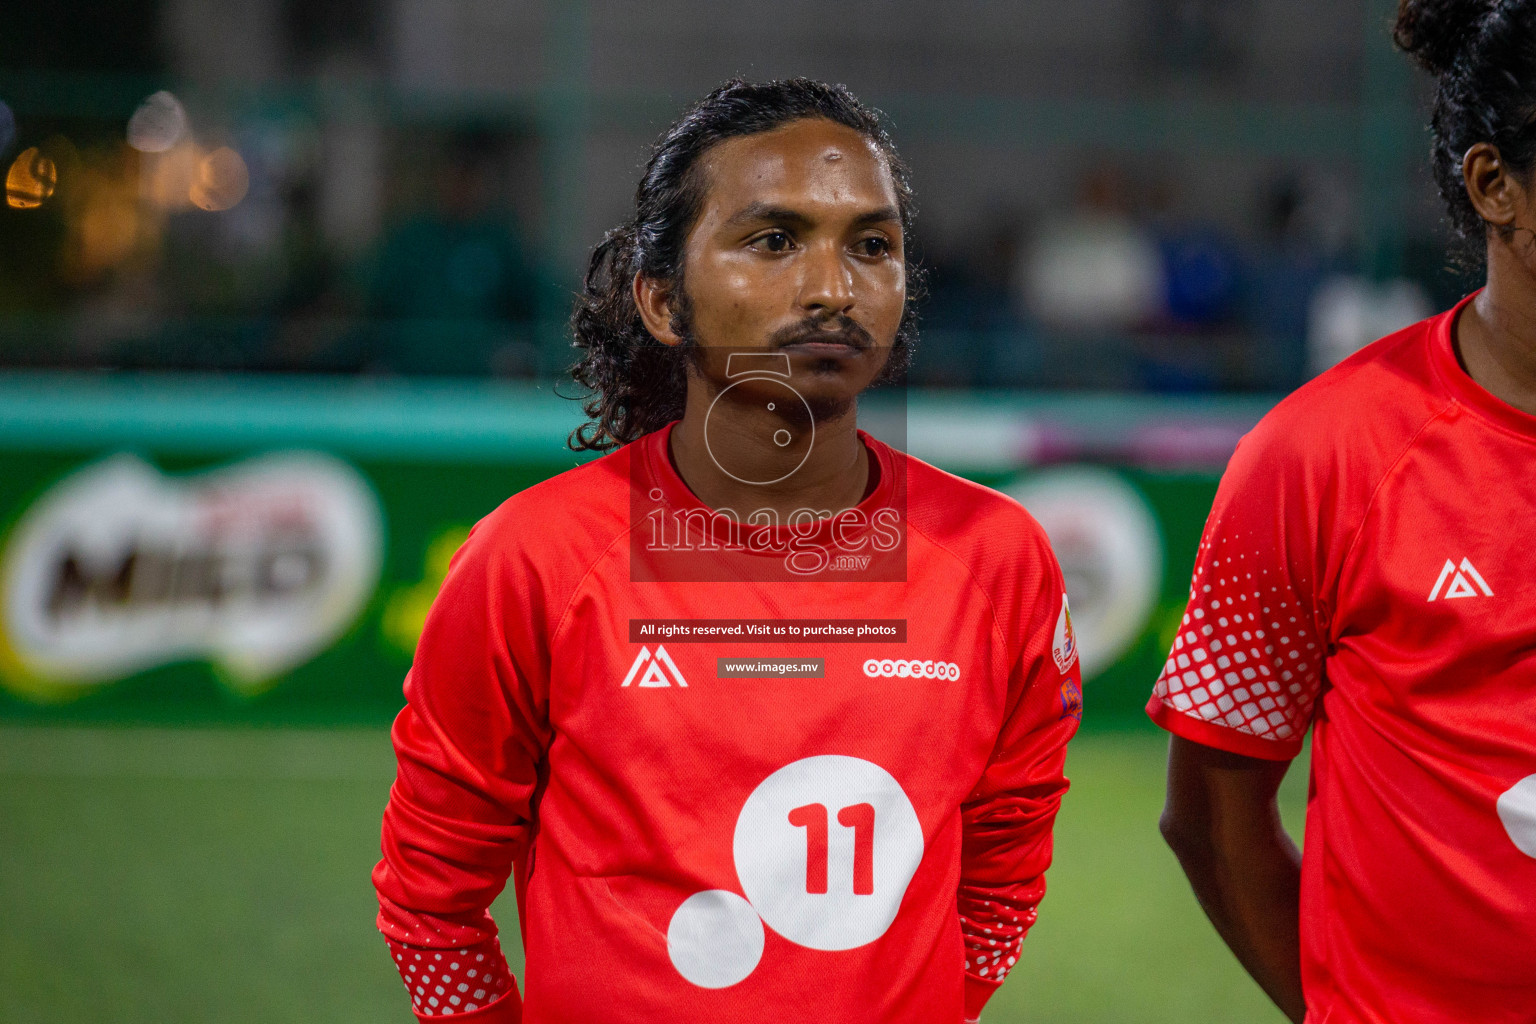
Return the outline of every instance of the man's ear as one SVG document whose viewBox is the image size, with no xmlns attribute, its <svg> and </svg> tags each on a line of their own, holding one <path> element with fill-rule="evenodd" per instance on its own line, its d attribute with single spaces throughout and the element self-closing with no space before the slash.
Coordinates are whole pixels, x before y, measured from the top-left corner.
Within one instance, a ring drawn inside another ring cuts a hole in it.
<svg viewBox="0 0 1536 1024">
<path fill-rule="evenodd" d="M 643 323 L 649 333 L 664 345 L 673 346 L 681 344 L 683 340 L 672 327 L 674 308 L 671 284 L 636 273 L 632 283 L 634 301 Z"/>
<path fill-rule="evenodd" d="M 1526 201 L 1525 189 L 1512 170 L 1503 161 L 1497 147 L 1488 142 L 1479 142 L 1471 147 L 1462 158 L 1462 174 L 1468 197 L 1479 216 L 1496 230 L 1512 226 Z"/>
</svg>

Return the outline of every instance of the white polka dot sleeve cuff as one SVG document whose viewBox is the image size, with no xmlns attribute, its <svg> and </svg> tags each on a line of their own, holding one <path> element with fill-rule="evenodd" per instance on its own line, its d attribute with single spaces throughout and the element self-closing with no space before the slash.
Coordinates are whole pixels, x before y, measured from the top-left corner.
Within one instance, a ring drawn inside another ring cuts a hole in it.
<svg viewBox="0 0 1536 1024">
<path fill-rule="evenodd" d="M 496 940 L 461 949 L 433 949 L 404 945 L 386 937 L 390 952 L 411 999 L 413 1010 L 420 1021 L 434 1021 L 446 1017 L 471 1020 L 481 1024 L 518 1024 L 522 1015 L 516 986 Z"/>
</svg>

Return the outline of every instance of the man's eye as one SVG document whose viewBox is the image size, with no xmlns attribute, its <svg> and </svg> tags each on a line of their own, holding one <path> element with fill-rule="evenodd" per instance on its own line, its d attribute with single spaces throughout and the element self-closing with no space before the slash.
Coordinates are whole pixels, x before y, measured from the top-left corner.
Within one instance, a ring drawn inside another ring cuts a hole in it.
<svg viewBox="0 0 1536 1024">
<path fill-rule="evenodd" d="M 862 255 L 873 257 L 879 257 L 889 254 L 891 250 L 890 242 L 883 237 L 873 236 L 859 241 L 856 246 L 857 251 Z"/>
<path fill-rule="evenodd" d="M 793 241 L 784 231 L 773 231 L 761 236 L 754 242 L 754 246 L 775 253 L 786 251 L 792 247 Z"/>
</svg>

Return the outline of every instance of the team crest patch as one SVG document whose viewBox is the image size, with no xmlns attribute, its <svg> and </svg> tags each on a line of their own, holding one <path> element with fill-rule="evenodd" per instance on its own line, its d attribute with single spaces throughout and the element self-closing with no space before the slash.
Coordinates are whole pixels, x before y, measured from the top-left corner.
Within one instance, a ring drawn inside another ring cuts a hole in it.
<svg viewBox="0 0 1536 1024">
<path fill-rule="evenodd" d="M 1070 611 L 1066 594 L 1064 592 L 1061 610 L 1055 627 L 1052 651 L 1053 657 L 1061 673 L 1066 673 L 1078 657 L 1077 641 L 1073 630 Z"/>
<path fill-rule="evenodd" d="M 1083 711 L 1083 698 L 1081 686 L 1075 679 L 1069 678 L 1063 682 L 1060 692 L 1063 711 L 1060 718 L 1072 717 L 1081 722 Z"/>
</svg>

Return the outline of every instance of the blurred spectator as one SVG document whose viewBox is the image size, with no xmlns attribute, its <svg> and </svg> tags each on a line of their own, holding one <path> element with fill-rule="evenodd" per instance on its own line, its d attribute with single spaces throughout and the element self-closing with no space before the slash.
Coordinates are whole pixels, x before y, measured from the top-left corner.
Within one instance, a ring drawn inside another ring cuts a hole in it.
<svg viewBox="0 0 1536 1024">
<path fill-rule="evenodd" d="M 1214 225 L 1188 222 L 1172 216 L 1163 218 L 1156 231 L 1163 289 L 1157 314 L 1134 346 L 1137 385 L 1145 389 L 1163 392 L 1199 392 L 1213 390 L 1229 383 L 1242 363 L 1241 339 L 1233 321 L 1240 258 L 1229 236 Z"/>
<path fill-rule="evenodd" d="M 489 136 L 474 132 L 450 140 L 435 178 L 435 204 L 387 229 L 367 273 L 366 310 L 371 320 L 363 363 L 370 370 L 411 374 L 471 375 L 523 373 L 531 370 L 534 358 L 532 324 L 537 305 L 538 275 L 523 246 L 502 193 L 498 146 Z"/>
<path fill-rule="evenodd" d="M 1431 315 L 1434 311 L 1423 288 L 1412 280 L 1396 279 L 1377 284 L 1356 276 L 1340 275 L 1327 280 L 1318 290 L 1311 305 L 1307 340 L 1308 370 L 1313 375 L 1322 372 L 1366 345 Z"/>
<path fill-rule="evenodd" d="M 1185 227 L 1177 226 L 1163 234 L 1159 241 L 1165 287 L 1165 313 L 1171 323 L 1190 328 L 1211 327 L 1225 322 L 1233 311 L 1239 273 L 1237 251 L 1226 234 L 1212 226 Z"/>
<path fill-rule="evenodd" d="M 961 234 L 968 244 L 957 247 L 933 261 L 927 284 L 928 297 L 923 307 L 922 333 L 910 380 L 927 385 L 969 387 L 1019 386 L 1034 383 L 1037 341 L 1017 313 L 1012 292 L 1020 234 L 1016 219 L 1005 212 L 984 225 L 977 225 Z"/>
<path fill-rule="evenodd" d="M 287 272 L 277 301 L 278 325 L 271 354 L 273 368 L 326 372 L 356 371 L 363 365 L 363 338 L 350 317 L 357 305 L 342 265 L 321 228 L 318 188 L 307 176 L 290 182 L 284 202 L 288 212 L 280 243 Z"/>
<path fill-rule="evenodd" d="M 1306 380 L 1308 318 L 1315 292 L 1332 269 L 1341 262 L 1342 238 L 1337 225 L 1348 223 L 1344 200 L 1336 185 L 1325 179 L 1309 182 L 1293 172 L 1276 176 L 1266 185 L 1259 199 L 1256 220 L 1260 230 L 1258 241 L 1248 261 L 1242 285 L 1242 315 L 1252 335 L 1251 366 L 1256 387 L 1288 392 Z"/>
<path fill-rule="evenodd" d="M 1147 321 L 1161 310 L 1165 284 L 1162 260 L 1153 237 L 1131 216 L 1124 175 L 1109 167 L 1100 167 L 1089 174 L 1075 208 L 1042 224 L 1021 263 L 1017 286 L 1023 307 L 1049 327 L 1066 332 L 1126 331 Z"/>
</svg>

